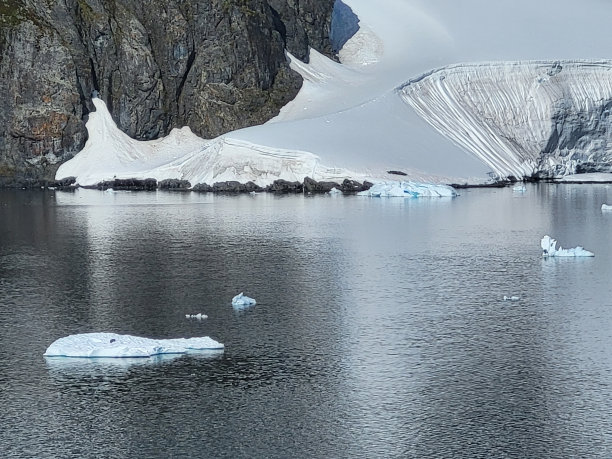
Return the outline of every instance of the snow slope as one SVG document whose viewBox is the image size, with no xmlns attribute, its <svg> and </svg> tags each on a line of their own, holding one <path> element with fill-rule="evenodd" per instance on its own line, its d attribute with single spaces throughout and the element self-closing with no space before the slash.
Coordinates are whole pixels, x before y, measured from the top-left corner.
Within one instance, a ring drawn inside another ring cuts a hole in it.
<svg viewBox="0 0 612 459">
<path fill-rule="evenodd" d="M 318 180 L 348 178 L 378 180 L 398 179 L 385 173 L 389 170 L 402 170 L 408 174 L 403 180 L 455 183 L 486 181 L 489 171 L 500 175 L 531 171 L 536 149 L 546 137 L 545 117 L 527 130 L 531 136 L 525 147 L 535 150 L 521 153 L 505 147 L 500 153 L 492 139 L 482 140 L 492 145 L 478 149 L 458 138 L 447 138 L 456 108 L 455 102 L 442 101 L 436 109 L 444 118 L 443 136 L 430 125 L 432 116 L 416 111 L 409 93 L 399 90 L 406 82 L 437 68 L 448 67 L 450 73 L 460 67 L 452 64 L 503 61 L 602 60 L 612 50 L 612 34 L 608 33 L 608 18 L 612 16 L 612 3 L 599 0 L 570 1 L 484 0 L 378 0 L 344 0 L 359 18 L 359 30 L 344 46 L 339 54 L 343 64 L 335 63 L 313 51 L 308 65 L 289 57 L 292 67 L 304 77 L 304 85 L 296 99 L 285 107 L 277 117 L 266 124 L 233 132 L 209 141 L 197 139 L 186 129 L 174 131 L 167 139 L 135 144 L 122 138 L 107 124 L 100 126 L 101 117 L 87 129 L 107 132 L 91 142 L 106 142 L 106 146 L 91 145 L 58 169 L 57 178 L 76 176 L 81 184 L 92 184 L 104 177 L 174 178 L 187 179 L 193 184 L 203 181 L 210 184 L 223 180 L 254 181 L 262 186 L 277 178 L 298 179 L 308 175 Z M 471 78 L 470 71 L 488 73 L 490 80 L 504 79 L 504 65 L 466 65 L 467 74 L 457 80 L 459 85 Z M 531 81 L 526 78 L 518 83 L 522 92 Z M 513 118 L 513 112 L 498 114 L 501 120 Z M 487 88 L 482 88 L 480 102 L 486 103 Z M 493 91 L 503 88 L 518 88 L 511 84 L 494 86 Z M 493 162 L 491 149 L 502 158 Z M 576 73 L 576 79 L 594 77 Z M 511 105 L 498 105 L 503 112 Z M 468 131 L 479 131 L 471 124 Z"/>
</svg>

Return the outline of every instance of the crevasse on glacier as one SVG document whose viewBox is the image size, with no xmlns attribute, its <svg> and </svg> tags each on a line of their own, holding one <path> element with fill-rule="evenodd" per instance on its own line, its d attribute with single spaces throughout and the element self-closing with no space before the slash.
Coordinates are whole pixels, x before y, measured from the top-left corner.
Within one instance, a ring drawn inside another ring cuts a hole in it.
<svg viewBox="0 0 612 459">
<path fill-rule="evenodd" d="M 612 172 L 612 60 L 594 61 L 549 61 L 495 62 L 453 65 L 432 71 L 408 82 L 398 88 L 400 96 L 423 118 L 441 133 L 485 162 L 498 177 L 560 176 L 578 172 Z"/>
</svg>

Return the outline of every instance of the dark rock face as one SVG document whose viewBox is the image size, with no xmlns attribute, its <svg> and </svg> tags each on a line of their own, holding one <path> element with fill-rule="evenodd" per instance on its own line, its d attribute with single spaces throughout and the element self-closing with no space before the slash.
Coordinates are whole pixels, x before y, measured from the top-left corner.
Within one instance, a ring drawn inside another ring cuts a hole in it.
<svg viewBox="0 0 612 459">
<path fill-rule="evenodd" d="M 308 50 L 309 46 L 331 57 L 334 56 L 330 39 L 331 23 L 335 0 L 267 0 L 281 25 L 279 29 L 284 40 L 288 51 L 301 60 L 308 62 Z"/>
<path fill-rule="evenodd" d="M 362 183 L 353 180 L 345 179 L 342 184 L 340 188 L 342 192 L 347 193 L 355 193 L 368 190 L 374 185 L 366 180 Z"/>
<path fill-rule="evenodd" d="M 268 192 L 279 193 L 302 193 L 304 188 L 302 183 L 295 181 L 296 182 L 291 182 L 284 180 L 280 179 L 275 181 L 264 189 Z"/>
<path fill-rule="evenodd" d="M 309 177 L 305 177 L 303 185 L 304 189 L 304 192 L 309 193 L 324 193 L 329 192 L 332 188 L 341 189 L 340 185 L 334 182 L 318 182 L 313 179 Z"/>
<path fill-rule="evenodd" d="M 104 190 L 111 189 L 116 190 L 139 191 L 155 191 L 157 188 L 157 180 L 152 178 L 142 180 L 138 179 L 117 179 L 109 181 L 100 182 L 96 188 L 100 190 Z"/>
<path fill-rule="evenodd" d="M 227 181 L 225 182 L 216 182 L 210 190 L 203 189 L 199 191 L 210 191 L 218 193 L 241 193 L 258 192 L 263 191 L 263 188 L 250 181 L 245 184 L 243 184 L 237 181 Z"/>
<path fill-rule="evenodd" d="M 281 107 L 294 97 L 301 85 L 301 78 L 289 68 L 284 52 L 286 45 L 297 57 L 306 58 L 308 45 L 330 54 L 329 29 L 333 0 L 121 0 L 1 0 L 0 5 L 0 119 L 0 185 L 30 177 L 52 181 L 58 165 L 81 150 L 87 138 L 84 119 L 93 108 L 89 98 L 95 93 L 105 101 L 120 129 L 135 139 L 147 140 L 168 134 L 172 128 L 187 125 L 199 136 L 210 138 L 235 129 L 261 123 L 276 115 Z"/>
<path fill-rule="evenodd" d="M 166 179 L 158 182 L 158 188 L 165 190 L 177 190 L 181 191 L 188 190 L 191 186 L 190 182 L 186 180 L 170 179 Z"/>
</svg>

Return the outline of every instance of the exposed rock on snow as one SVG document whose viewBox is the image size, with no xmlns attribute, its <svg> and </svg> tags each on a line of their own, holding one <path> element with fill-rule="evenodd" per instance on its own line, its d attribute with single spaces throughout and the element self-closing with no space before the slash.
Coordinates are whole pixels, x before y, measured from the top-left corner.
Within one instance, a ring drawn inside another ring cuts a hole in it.
<svg viewBox="0 0 612 459">
<path fill-rule="evenodd" d="M 117 358 L 148 357 L 161 354 L 179 354 L 199 350 L 210 350 L 223 349 L 224 345 L 208 337 L 203 337 L 171 339 L 154 339 L 111 333 L 88 333 L 67 336 L 54 341 L 47 349 L 43 356 L 50 357 L 83 357 L 92 358 L 96 357 Z"/>
<path fill-rule="evenodd" d="M 541 242 L 541 246 L 543 250 L 543 257 L 594 257 L 593 253 L 586 250 L 579 246 L 575 248 L 568 249 L 564 249 L 560 246 L 556 248 L 557 241 L 549 236 L 547 235 L 542 238 Z"/>
<path fill-rule="evenodd" d="M 610 128 L 612 100 L 612 60 L 594 61 L 563 61 L 497 62 L 453 65 L 430 72 L 407 83 L 399 89 L 402 96 L 424 119 L 440 132 L 482 160 L 500 177 L 521 177 L 534 175 L 559 176 L 576 172 L 577 167 L 585 163 L 591 164 L 592 172 L 612 172 L 612 132 Z"/>
</svg>

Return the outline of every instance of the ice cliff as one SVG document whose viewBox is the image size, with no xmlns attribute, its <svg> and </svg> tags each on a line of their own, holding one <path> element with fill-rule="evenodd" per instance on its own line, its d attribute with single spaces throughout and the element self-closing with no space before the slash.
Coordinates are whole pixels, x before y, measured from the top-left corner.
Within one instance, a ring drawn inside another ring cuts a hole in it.
<svg viewBox="0 0 612 459">
<path fill-rule="evenodd" d="M 409 81 L 398 89 L 401 96 L 420 116 L 445 136 L 486 163 L 498 177 L 558 176 L 579 172 L 612 172 L 612 134 L 610 113 L 612 108 L 612 60 L 585 61 L 567 61 L 495 62 L 451 65 L 430 72 Z"/>
</svg>

